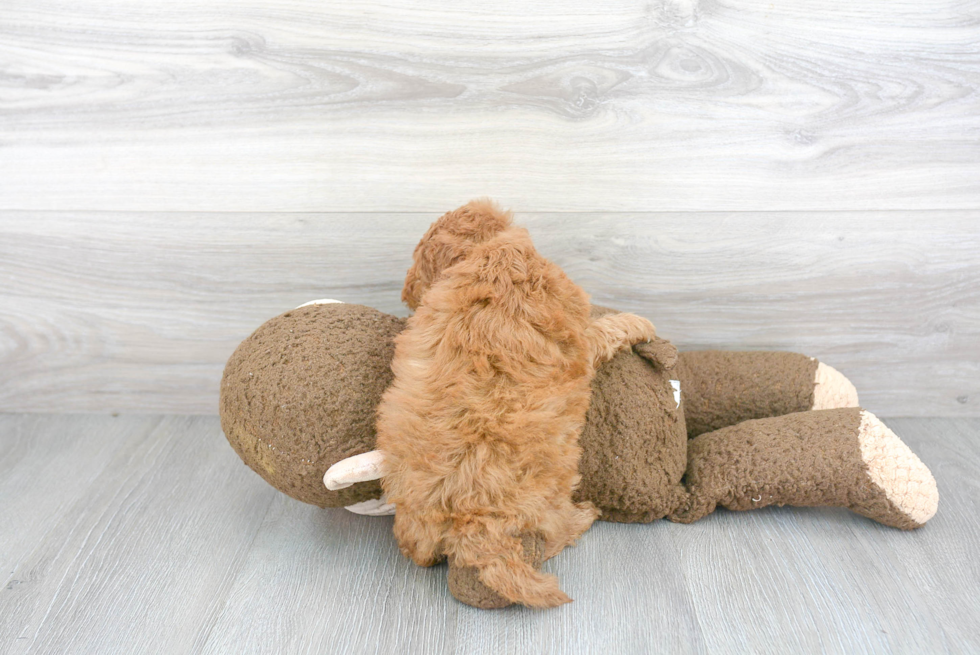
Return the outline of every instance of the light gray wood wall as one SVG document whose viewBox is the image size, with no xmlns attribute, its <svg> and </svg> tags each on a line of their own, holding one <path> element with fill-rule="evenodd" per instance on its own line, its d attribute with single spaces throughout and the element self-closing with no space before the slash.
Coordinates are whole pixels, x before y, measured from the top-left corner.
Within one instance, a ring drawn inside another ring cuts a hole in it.
<svg viewBox="0 0 980 655">
<path fill-rule="evenodd" d="M 404 315 L 398 294 L 414 243 L 434 216 L 423 214 L 146 214 L 9 212 L 0 233 L 0 279 L 4 280 L 0 334 L 4 357 L 0 407 L 11 410 L 215 412 L 221 369 L 236 345 L 263 321 L 313 298 L 330 297 Z M 969 415 L 980 406 L 980 211 L 721 214 L 526 214 L 519 217 L 535 235 L 538 247 L 592 294 L 594 302 L 650 316 L 662 335 L 684 348 L 775 349 L 800 351 L 832 364 L 853 379 L 867 408 L 884 415 Z"/>
<path fill-rule="evenodd" d="M 565 0 L 550 2 L 464 0 L 450 3 L 294 0 L 277 1 L 5 0 L 0 11 L 5 81 L 0 178 L 6 183 L 1 208 L 133 211 L 435 211 L 485 193 L 527 210 L 637 211 L 904 209 L 975 208 L 980 191 L 978 170 L 980 31 L 975 1 L 806 0 L 801 2 L 664 0 Z"/>
<path fill-rule="evenodd" d="M 491 195 L 516 210 L 541 247 L 602 303 L 644 313 L 681 347 L 792 349 L 820 357 L 852 377 L 867 408 L 886 415 L 980 415 L 980 10 L 975 2 L 716 2 L 641 0 L 424 4 L 287 0 L 152 2 L 141 0 L 5 0 L 0 6 L 0 410 L 214 412 L 221 366 L 236 344 L 263 321 L 306 300 L 327 295 L 401 314 L 397 292 L 416 239 L 437 215 L 476 195 Z"/>
</svg>

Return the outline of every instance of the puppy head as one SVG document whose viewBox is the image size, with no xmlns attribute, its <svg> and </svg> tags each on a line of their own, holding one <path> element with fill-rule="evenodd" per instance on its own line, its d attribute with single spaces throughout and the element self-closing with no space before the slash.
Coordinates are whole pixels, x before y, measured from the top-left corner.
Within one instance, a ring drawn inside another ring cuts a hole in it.
<svg viewBox="0 0 980 655">
<path fill-rule="evenodd" d="M 424 294 L 446 269 L 463 259 L 474 246 L 487 240 L 511 225 L 512 216 L 509 211 L 503 211 L 489 199 L 476 199 L 457 209 L 445 214 L 432 224 L 415 249 L 413 256 L 414 262 L 407 274 L 401 298 L 413 311 L 418 307 Z"/>
</svg>

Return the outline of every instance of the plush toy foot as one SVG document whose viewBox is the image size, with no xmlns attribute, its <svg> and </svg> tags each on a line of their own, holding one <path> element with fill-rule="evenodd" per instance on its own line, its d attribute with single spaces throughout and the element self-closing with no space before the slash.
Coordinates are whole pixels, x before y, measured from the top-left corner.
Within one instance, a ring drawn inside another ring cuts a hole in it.
<svg viewBox="0 0 980 655">
<path fill-rule="evenodd" d="M 745 510 L 774 505 L 846 507 L 886 525 L 903 529 L 919 528 L 935 514 L 938 504 L 938 490 L 931 472 L 908 447 L 874 415 L 858 407 L 804 412 L 746 422 L 701 435 L 690 442 L 688 467 L 685 478 L 690 494 L 689 502 L 669 518 L 681 522 L 690 522 L 708 514 L 718 505 L 734 510 Z"/>
<path fill-rule="evenodd" d="M 854 385 L 840 372 L 830 366 L 811 358 L 818 365 L 814 374 L 813 399 L 810 409 L 816 410 L 855 407 L 859 406 L 858 394 Z"/>
<path fill-rule="evenodd" d="M 886 426 L 870 412 L 862 411 L 858 437 L 862 457 L 871 485 L 866 496 L 862 498 L 854 497 L 850 508 L 854 511 L 885 524 L 908 529 L 920 527 L 936 514 L 938 506 L 938 488 L 930 471 L 912 451 Z"/>
<path fill-rule="evenodd" d="M 859 406 L 855 386 L 837 370 L 810 357 L 795 353 L 759 351 L 742 352 L 720 351 L 694 351 L 681 353 L 673 373 L 679 381 L 689 437 L 751 420 L 817 409 L 829 409 Z"/>
</svg>

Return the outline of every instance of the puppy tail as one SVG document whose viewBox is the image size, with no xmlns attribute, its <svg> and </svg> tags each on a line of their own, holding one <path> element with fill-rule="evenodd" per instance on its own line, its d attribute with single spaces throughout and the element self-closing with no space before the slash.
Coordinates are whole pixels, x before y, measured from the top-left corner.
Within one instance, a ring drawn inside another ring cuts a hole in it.
<svg viewBox="0 0 980 655">
<path fill-rule="evenodd" d="M 477 544 L 458 543 L 456 551 L 457 564 L 476 567 L 479 580 L 488 587 L 513 603 L 517 603 L 536 608 L 551 608 L 572 601 L 559 587 L 557 576 L 542 573 L 534 568 L 526 559 L 521 541 L 513 537 L 504 537 L 495 544 L 491 553 L 487 553 L 487 541 L 481 538 Z"/>
</svg>

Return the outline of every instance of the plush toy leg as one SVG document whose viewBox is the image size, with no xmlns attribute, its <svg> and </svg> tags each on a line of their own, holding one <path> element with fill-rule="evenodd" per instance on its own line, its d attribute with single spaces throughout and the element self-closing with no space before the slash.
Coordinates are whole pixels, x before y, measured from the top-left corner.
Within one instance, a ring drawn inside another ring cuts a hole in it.
<svg viewBox="0 0 980 655">
<path fill-rule="evenodd" d="M 494 609 L 509 606 L 511 602 L 482 583 L 478 578 L 478 570 L 474 567 L 461 567 L 449 560 L 448 583 L 450 592 L 456 599 L 468 605 L 483 609 Z M 543 537 L 524 534 L 521 539 L 524 550 L 524 559 L 529 562 L 536 568 L 540 568 L 544 560 L 545 543 Z"/>
<path fill-rule="evenodd" d="M 681 522 L 691 522 L 713 511 L 717 504 L 733 510 L 745 510 L 774 505 L 845 507 L 889 526 L 905 529 L 919 528 L 936 513 L 938 493 L 935 481 L 929 470 L 909 448 L 874 415 L 859 408 L 803 412 L 765 419 L 753 420 L 702 435 L 690 441 L 685 479 L 690 495 L 690 503 L 669 518 Z"/>
<path fill-rule="evenodd" d="M 835 369 L 804 355 L 785 352 L 765 352 L 692 351 L 680 354 L 672 375 L 679 379 L 689 438 L 747 420 L 777 416 L 814 409 L 827 409 L 858 406 L 857 392 L 851 382 Z"/>
</svg>

